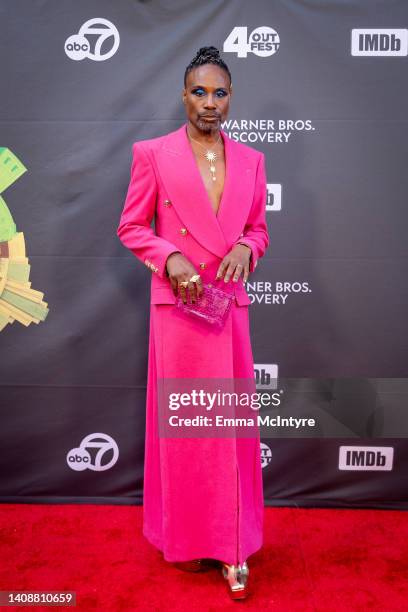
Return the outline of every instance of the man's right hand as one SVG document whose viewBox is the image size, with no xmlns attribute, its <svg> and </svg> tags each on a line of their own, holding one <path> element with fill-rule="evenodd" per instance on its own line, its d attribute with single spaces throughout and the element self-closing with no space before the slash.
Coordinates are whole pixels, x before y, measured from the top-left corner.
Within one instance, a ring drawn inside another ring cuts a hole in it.
<svg viewBox="0 0 408 612">
<path fill-rule="evenodd" d="M 187 297 L 188 295 L 194 304 L 196 300 L 203 292 L 202 282 L 200 278 L 197 282 L 188 282 L 188 287 L 180 287 L 180 282 L 188 281 L 193 275 L 198 274 L 193 264 L 180 252 L 176 252 L 170 254 L 166 262 L 166 268 L 173 291 L 174 295 L 177 297 L 179 292 L 184 303 L 187 303 Z"/>
</svg>

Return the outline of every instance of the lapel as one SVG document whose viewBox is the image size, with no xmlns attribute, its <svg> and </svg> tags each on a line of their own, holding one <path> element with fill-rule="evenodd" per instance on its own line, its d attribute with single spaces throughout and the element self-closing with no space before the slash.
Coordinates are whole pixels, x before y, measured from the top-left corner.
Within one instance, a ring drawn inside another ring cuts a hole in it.
<svg viewBox="0 0 408 612">
<path fill-rule="evenodd" d="M 222 259 L 230 247 L 239 237 L 244 227 L 250 211 L 254 191 L 255 169 L 247 153 L 222 130 L 226 163 L 226 173 L 223 193 L 217 215 L 215 215 L 197 164 L 186 132 L 187 124 L 185 123 L 177 130 L 166 135 L 162 141 L 162 145 L 156 152 L 156 159 L 159 173 L 175 209 L 183 224 L 199 243 Z"/>
</svg>

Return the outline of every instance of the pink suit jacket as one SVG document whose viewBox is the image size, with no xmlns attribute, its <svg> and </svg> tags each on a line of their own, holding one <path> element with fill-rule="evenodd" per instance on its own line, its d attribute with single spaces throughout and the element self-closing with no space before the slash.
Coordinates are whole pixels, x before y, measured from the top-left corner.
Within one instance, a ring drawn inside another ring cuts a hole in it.
<svg viewBox="0 0 408 612">
<path fill-rule="evenodd" d="M 163 136 L 134 143 L 130 182 L 119 224 L 117 234 L 124 245 L 152 271 L 150 303 L 155 304 L 174 303 L 176 299 L 166 272 L 166 261 L 171 252 L 180 251 L 193 263 L 204 282 L 212 282 L 222 259 L 236 243 L 243 243 L 251 247 L 250 272 L 254 271 L 259 258 L 263 256 L 269 244 L 269 239 L 266 221 L 266 186 L 264 154 L 241 143 L 236 143 L 222 130 L 226 162 L 226 173 L 223 193 L 217 215 L 213 209 L 205 187 L 186 132 L 187 124 L 183 124 L 180 128 Z M 244 286 L 241 275 L 237 284 L 230 279 L 238 306 L 251 304 Z M 150 226 L 154 217 L 155 230 Z"/>
</svg>

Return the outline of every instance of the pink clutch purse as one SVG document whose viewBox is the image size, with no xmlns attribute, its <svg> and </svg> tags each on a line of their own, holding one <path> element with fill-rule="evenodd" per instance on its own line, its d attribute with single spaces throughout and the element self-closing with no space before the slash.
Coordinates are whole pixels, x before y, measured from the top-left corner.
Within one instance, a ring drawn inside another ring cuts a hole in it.
<svg viewBox="0 0 408 612">
<path fill-rule="evenodd" d="M 210 324 L 218 326 L 223 326 L 234 299 L 234 293 L 228 293 L 213 286 L 203 283 L 203 294 L 193 303 L 190 301 L 188 291 L 187 294 L 187 303 L 184 304 L 180 295 L 177 295 L 176 306 L 186 313 L 196 316 L 204 320 Z"/>
</svg>

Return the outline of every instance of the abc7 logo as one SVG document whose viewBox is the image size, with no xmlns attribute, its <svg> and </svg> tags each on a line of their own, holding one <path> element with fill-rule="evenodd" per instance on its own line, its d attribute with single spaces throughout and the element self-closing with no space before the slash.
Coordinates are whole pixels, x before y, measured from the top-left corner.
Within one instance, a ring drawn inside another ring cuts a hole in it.
<svg viewBox="0 0 408 612">
<path fill-rule="evenodd" d="M 101 18 L 95 18 L 87 21 L 82 25 L 78 33 L 67 38 L 64 48 L 66 53 L 69 58 L 76 61 L 80 61 L 86 58 L 96 61 L 103 61 L 108 59 L 114 55 L 119 47 L 120 37 L 117 28 L 108 20 Z M 102 54 L 102 47 L 106 40 L 113 37 L 113 43 L 109 51 Z M 94 49 L 92 52 L 90 44 L 86 36 L 88 35 L 97 36 Z"/>
<path fill-rule="evenodd" d="M 87 436 L 83 439 L 78 447 L 70 449 L 67 454 L 66 458 L 68 466 L 75 471 L 83 471 L 88 469 L 94 471 L 104 471 L 110 469 L 117 461 L 119 454 L 119 449 L 114 439 L 109 435 L 102 433 L 94 433 Z M 88 449 L 94 449 L 93 457 Z"/>
</svg>

